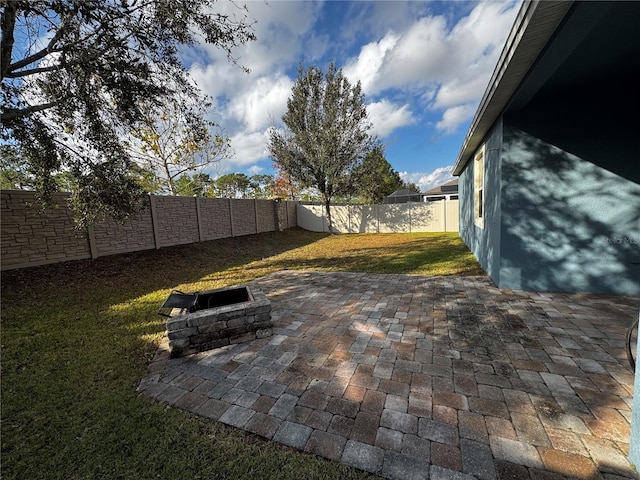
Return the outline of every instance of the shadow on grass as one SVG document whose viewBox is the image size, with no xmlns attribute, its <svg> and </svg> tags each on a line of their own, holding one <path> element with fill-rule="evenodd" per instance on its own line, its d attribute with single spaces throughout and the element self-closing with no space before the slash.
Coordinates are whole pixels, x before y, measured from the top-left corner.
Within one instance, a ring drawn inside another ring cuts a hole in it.
<svg viewBox="0 0 640 480">
<path fill-rule="evenodd" d="M 135 390 L 164 330 L 164 321 L 155 313 L 169 289 L 181 285 L 195 285 L 212 272 L 241 271 L 243 265 L 309 245 L 326 235 L 296 230 L 222 240 L 193 245 L 6 272 L 2 273 L 2 390 L 2 478 L 222 478 L 250 478 L 253 471 L 265 478 L 296 478 L 301 470 L 312 478 L 323 478 L 327 462 L 293 455 L 270 444 L 248 439 L 246 435 L 138 397 Z M 336 465 L 331 477 L 365 478 Z M 231 277 L 219 281 L 234 281 Z"/>
<path fill-rule="evenodd" d="M 372 271 L 394 269 L 396 273 L 422 273 L 410 269 L 421 263 L 419 250 L 428 248 L 429 241 L 415 236 L 334 236 L 295 229 L 284 231 L 75 262 L 2 273 L 2 447 L 3 478 L 49 478 L 52 471 L 60 478 L 238 478 L 366 478 L 365 474 L 344 466 L 292 454 L 267 443 L 250 441 L 246 435 L 138 397 L 135 390 L 164 331 L 164 320 L 155 313 L 171 288 L 196 291 L 249 281 L 280 269 L 330 269 Z"/>
<path fill-rule="evenodd" d="M 288 250 L 299 248 L 322 239 L 327 235 L 295 229 L 284 232 L 273 232 L 247 236 L 223 239 L 200 243 L 98 258 L 94 260 L 78 261 L 2 272 L 3 303 L 20 304 L 31 301 L 76 294 L 81 296 L 94 294 L 99 290 L 106 290 L 110 295 L 108 301 L 123 301 L 157 290 L 173 288 L 177 285 L 196 282 L 213 272 L 241 266 L 252 262 L 280 254 Z M 94 297 L 94 303 L 100 303 L 102 299 Z"/>
</svg>

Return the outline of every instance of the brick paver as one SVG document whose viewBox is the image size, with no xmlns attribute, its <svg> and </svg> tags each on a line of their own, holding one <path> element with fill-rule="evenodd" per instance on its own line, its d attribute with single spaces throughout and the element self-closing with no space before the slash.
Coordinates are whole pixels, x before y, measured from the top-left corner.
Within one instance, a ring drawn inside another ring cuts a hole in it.
<svg viewBox="0 0 640 480">
<path fill-rule="evenodd" d="M 624 340 L 627 325 L 637 313 L 639 298 L 499 291 L 487 277 L 433 277 L 283 271 L 252 282 L 272 300 L 273 336 L 171 360 L 165 340 L 138 389 L 150 397 L 283 444 L 391 479 L 496 479 L 637 478 L 627 460 L 634 378 L 625 359 Z"/>
</svg>

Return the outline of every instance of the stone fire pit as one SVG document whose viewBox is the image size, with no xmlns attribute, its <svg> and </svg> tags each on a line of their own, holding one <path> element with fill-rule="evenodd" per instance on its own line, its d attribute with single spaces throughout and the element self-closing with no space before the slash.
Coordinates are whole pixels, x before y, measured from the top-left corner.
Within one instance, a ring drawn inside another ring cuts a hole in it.
<svg viewBox="0 0 640 480">
<path fill-rule="evenodd" d="M 185 294 L 181 292 L 172 293 L 162 307 L 174 307 L 166 323 L 170 348 L 172 357 L 183 356 L 228 345 L 272 336 L 271 303 L 264 293 L 256 289 L 251 289 L 247 286 L 237 286 L 191 294 Z M 179 304 L 181 308 L 174 308 Z"/>
</svg>

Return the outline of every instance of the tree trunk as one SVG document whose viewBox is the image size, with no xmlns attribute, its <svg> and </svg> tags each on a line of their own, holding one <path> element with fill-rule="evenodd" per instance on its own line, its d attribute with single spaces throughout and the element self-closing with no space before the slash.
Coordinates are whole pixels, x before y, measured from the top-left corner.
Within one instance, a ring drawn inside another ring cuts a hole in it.
<svg viewBox="0 0 640 480">
<path fill-rule="evenodd" d="M 334 233 L 333 230 L 332 220 L 330 206 L 330 198 L 325 197 L 325 207 L 328 223 L 328 231 L 331 235 Z"/>
<path fill-rule="evenodd" d="M 15 21 L 17 12 L 18 4 L 11 2 L 7 3 L 3 2 L 3 12 L 1 17 L 2 23 L 1 27 L 2 31 L 0 61 L 0 79 L 4 79 L 9 70 L 11 63 L 12 54 L 14 43 L 14 37 Z"/>
<path fill-rule="evenodd" d="M 166 175 L 168 191 L 171 196 L 176 196 L 177 194 L 176 190 L 171 173 L 169 165 L 169 161 L 165 159 L 163 159 L 163 164 L 164 174 Z"/>
</svg>

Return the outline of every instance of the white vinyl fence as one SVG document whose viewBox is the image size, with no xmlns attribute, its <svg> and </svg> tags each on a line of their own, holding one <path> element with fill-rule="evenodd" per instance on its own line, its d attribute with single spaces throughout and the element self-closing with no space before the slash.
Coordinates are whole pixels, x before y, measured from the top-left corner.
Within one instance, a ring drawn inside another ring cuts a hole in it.
<svg viewBox="0 0 640 480">
<path fill-rule="evenodd" d="M 334 231 L 340 233 L 399 233 L 422 232 L 457 232 L 459 227 L 458 212 L 459 200 L 442 200 L 434 202 L 374 205 L 348 205 L 332 206 L 331 209 Z M 328 223 L 323 205 L 311 205 L 297 204 L 297 211 L 298 226 L 310 231 L 323 232 L 328 232 Z"/>
</svg>

